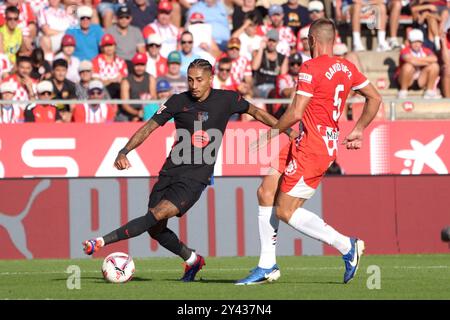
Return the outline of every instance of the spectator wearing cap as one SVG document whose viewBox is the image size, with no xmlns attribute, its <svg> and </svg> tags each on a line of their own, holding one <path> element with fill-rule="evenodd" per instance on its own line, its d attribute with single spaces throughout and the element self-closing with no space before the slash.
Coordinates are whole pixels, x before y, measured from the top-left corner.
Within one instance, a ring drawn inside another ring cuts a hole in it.
<svg viewBox="0 0 450 320">
<path fill-rule="evenodd" d="M 181 63 L 181 54 L 177 51 L 172 51 L 169 55 L 167 59 L 168 67 L 168 73 L 160 79 L 166 79 L 171 85 L 173 89 L 173 93 L 176 94 L 181 93 L 188 90 L 187 77 L 182 75 L 180 71 Z"/>
<path fill-rule="evenodd" d="M 16 89 L 15 94 L 13 100 L 18 101 L 24 101 L 35 100 L 36 96 L 36 86 L 38 81 L 32 78 L 31 75 L 33 66 L 31 58 L 26 56 L 18 56 L 16 66 L 15 73 L 11 75 L 4 78 L 2 82 L 14 82 Z M 24 109 L 24 104 L 20 106 Z"/>
<path fill-rule="evenodd" d="M 242 27 L 246 19 L 248 19 L 248 15 L 254 16 L 256 20 L 256 24 L 259 25 L 263 24 L 263 20 L 268 10 L 261 6 L 256 7 L 256 0 L 242 0 L 242 6 L 235 3 L 233 3 L 233 10 L 232 19 L 233 33 Z"/>
<path fill-rule="evenodd" d="M 144 28 L 142 32 L 145 39 L 147 39 L 149 35 L 157 33 L 161 37 L 162 43 L 160 54 L 166 58 L 171 51 L 177 50 L 177 41 L 180 35 L 180 30 L 176 26 L 172 24 L 170 16 L 173 9 L 171 2 L 166 0 L 164 0 L 158 3 L 158 12 L 156 21 L 152 22 Z"/>
<path fill-rule="evenodd" d="M 21 31 L 22 37 L 22 45 L 20 49 L 21 54 L 28 56 L 30 55 L 34 47 L 33 44 L 36 38 L 38 29 L 37 24 L 36 17 L 28 1 L 10 0 L 5 0 L 0 7 L 0 17 L 6 20 L 6 25 L 14 25 Z M 17 16 L 18 20 L 8 20 L 6 11 L 11 9 L 7 8 L 14 8 L 18 9 Z"/>
<path fill-rule="evenodd" d="M 93 80 L 93 71 L 92 73 L 93 66 L 91 61 L 86 60 L 82 61 L 81 60 L 78 70 L 80 80 L 79 82 L 75 84 L 76 90 L 76 95 L 77 99 L 82 100 L 87 100 L 88 98 L 88 86 L 91 80 Z M 106 90 L 104 93 L 104 98 L 108 100 L 109 99 L 111 99 L 108 92 Z"/>
<path fill-rule="evenodd" d="M 152 34 L 147 38 L 146 43 L 147 57 L 148 59 L 146 71 L 148 73 L 156 78 L 166 75 L 168 71 L 167 59 L 163 57 L 160 53 L 161 45 L 162 47 L 162 42 L 161 37 L 157 34 Z"/>
<path fill-rule="evenodd" d="M 227 51 L 217 59 L 220 61 L 223 57 L 227 57 L 231 59 L 232 63 L 231 70 L 231 76 L 236 83 L 237 83 L 239 87 L 238 91 L 247 96 L 247 97 L 251 97 L 252 93 L 253 82 L 251 65 L 250 60 L 240 55 L 241 45 L 239 38 L 232 37 L 229 41 L 227 47 Z M 216 73 L 217 71 L 217 65 L 216 67 Z"/>
<path fill-rule="evenodd" d="M 48 123 L 62 122 L 62 118 L 60 112 L 55 104 L 47 103 L 30 103 L 26 108 L 24 114 L 25 122 Z M 53 85 L 51 81 L 45 80 L 37 85 L 38 100 L 48 100 L 52 99 L 53 95 Z"/>
<path fill-rule="evenodd" d="M 75 84 L 71 81 L 67 79 L 68 64 L 66 60 L 60 58 L 53 61 L 52 68 L 52 76 L 51 80 L 53 87 L 53 91 L 55 99 L 62 100 L 67 100 L 76 99 L 76 95 Z M 62 111 L 70 112 L 71 108 L 69 104 L 65 105 L 58 105 L 57 107 Z"/>
<path fill-rule="evenodd" d="M 179 52 L 181 56 L 181 61 L 182 61 L 180 69 L 180 73 L 184 76 L 187 76 L 187 70 L 190 63 L 196 59 L 202 58 L 201 57 L 201 56 L 193 52 L 193 45 L 194 39 L 192 33 L 188 31 L 184 31 L 181 35 L 180 40 L 180 46 L 181 50 Z"/>
<path fill-rule="evenodd" d="M 245 15 L 244 24 L 232 34 L 232 38 L 238 38 L 241 44 L 240 51 L 240 55 L 248 59 L 249 61 L 252 60 L 252 55 L 253 51 L 258 49 L 262 40 L 261 36 L 256 33 L 257 29 L 260 24 L 259 24 L 257 16 L 252 12 Z"/>
<path fill-rule="evenodd" d="M 303 63 L 302 57 L 298 52 L 289 56 L 288 61 L 289 65 L 288 72 L 281 74 L 276 77 L 276 85 L 275 98 L 288 99 L 294 98 L 293 97 L 296 89 L 298 76 L 301 64 Z M 273 104 L 275 105 L 270 105 L 269 112 L 279 119 L 284 112 L 288 106 L 287 104 Z"/>
<path fill-rule="evenodd" d="M 289 56 L 291 52 L 291 46 L 295 46 L 296 42 L 296 37 L 290 28 L 286 26 L 283 26 L 284 17 L 284 13 L 283 8 L 279 5 L 275 4 L 270 6 L 268 11 L 269 17 L 269 24 L 260 26 L 257 30 L 257 34 L 262 36 L 266 36 L 269 30 L 275 29 L 279 34 L 278 38 L 279 38 L 276 50 L 280 53 L 286 56 Z"/>
<path fill-rule="evenodd" d="M 5 103 L 7 104 L 0 104 L 0 124 L 4 124 L 21 123 L 24 121 L 23 116 L 23 111 L 21 107 L 17 104 Z M 16 85 L 12 82 L 4 82 L 0 84 L 0 89 L 1 99 L 8 101 L 13 101 L 14 96 L 17 89 Z"/>
<path fill-rule="evenodd" d="M 163 103 L 173 94 L 171 84 L 165 79 L 160 79 L 158 80 L 157 81 L 156 87 L 157 95 L 157 99 L 161 101 L 161 103 L 151 103 L 144 106 L 144 108 L 143 121 L 147 121 L 152 118 L 152 117 L 160 108 Z M 169 122 L 174 122 L 174 118 L 170 118 Z"/>
<path fill-rule="evenodd" d="M 48 0 L 48 6 L 44 6 L 39 12 L 38 17 L 38 21 L 41 32 L 42 30 L 42 35 L 39 39 L 40 46 L 44 51 L 46 60 L 53 61 L 53 54 L 60 50 L 62 39 L 65 33 L 73 24 L 73 18 L 66 10 L 63 4 L 61 4 L 61 0 Z"/>
<path fill-rule="evenodd" d="M 129 7 L 125 5 L 118 7 L 116 15 L 117 17 L 117 22 L 112 26 L 106 30 L 106 34 L 111 34 L 114 38 L 116 42 L 116 54 L 127 62 L 128 70 L 131 72 L 133 68 L 131 61 L 136 52 L 145 53 L 145 42 L 141 32 L 138 28 L 131 25 L 132 18 Z"/>
<path fill-rule="evenodd" d="M 297 34 L 301 27 L 309 24 L 312 22 L 309 15 L 308 8 L 303 6 L 304 5 L 299 4 L 299 0 L 289 0 L 282 5 L 283 10 L 284 14 L 284 25 L 290 27 L 294 34 Z"/>
<path fill-rule="evenodd" d="M 263 40 L 259 49 L 254 51 L 254 57 L 252 61 L 252 69 L 255 73 L 255 96 L 263 98 L 268 98 L 271 91 L 275 89 L 276 77 L 281 74 L 288 72 L 288 60 L 286 56 L 276 51 L 279 40 L 279 32 L 275 29 L 271 29 L 266 33 L 267 40 Z"/>
<path fill-rule="evenodd" d="M 79 82 L 79 75 L 78 71 L 80 60 L 76 57 L 74 55 L 76 44 L 75 39 L 72 35 L 66 34 L 62 37 L 61 46 L 61 50 L 55 55 L 55 59 L 65 59 L 68 64 L 67 79 L 75 83 Z"/>
<path fill-rule="evenodd" d="M 79 44 L 75 49 L 74 55 L 81 61 L 84 60 L 91 60 L 98 55 L 99 51 L 99 44 L 104 33 L 102 28 L 97 24 L 92 24 L 91 20 L 93 16 L 93 11 L 91 7 L 87 6 L 79 6 L 77 9 L 77 15 L 79 19 L 79 26 L 68 29 L 66 33 L 71 35 L 75 38 L 75 42 Z"/>
<path fill-rule="evenodd" d="M 32 65 L 32 71 L 30 75 L 33 79 L 40 81 L 49 79 L 51 76 L 51 67 L 49 63 L 44 57 L 44 51 L 40 48 L 35 48 L 32 53 L 30 59 L 31 57 Z"/>
<path fill-rule="evenodd" d="M 155 0 L 130 0 L 128 3 L 130 9 L 130 13 L 132 18 L 131 24 L 136 27 L 140 30 L 143 30 L 145 26 L 153 22 L 156 18 L 157 8 L 157 4 Z"/>
<path fill-rule="evenodd" d="M 132 60 L 133 66 L 133 70 L 131 74 L 121 82 L 121 99 L 126 100 L 130 99 L 143 100 L 156 99 L 156 79 L 145 71 L 146 70 L 147 58 L 146 54 L 142 53 L 136 53 Z M 144 110 L 142 104 L 133 104 L 123 103 L 119 108 L 116 117 L 116 121 L 141 121 L 143 116 Z"/>
<path fill-rule="evenodd" d="M 76 104 L 74 107 L 72 121 L 78 123 L 88 123 L 92 124 L 97 123 L 104 123 L 113 122 L 118 107 L 114 104 L 110 104 L 102 101 L 102 102 Z M 100 80 L 95 79 L 91 81 L 88 86 L 88 96 L 89 100 L 105 100 L 105 88 L 103 84 Z"/>
<path fill-rule="evenodd" d="M 221 1 L 215 0 L 203 0 L 205 1 L 200 1 L 190 7 L 187 16 L 191 16 L 193 12 L 200 12 L 204 15 L 205 19 L 205 23 L 209 23 L 212 27 L 212 37 L 222 51 L 225 51 L 227 46 L 228 41 L 230 38 L 230 30 L 228 20 L 228 14 L 224 5 Z"/>
<path fill-rule="evenodd" d="M 113 36 L 109 34 L 105 34 L 100 41 L 101 53 L 93 59 L 93 77 L 101 80 L 109 93 L 112 99 L 120 99 L 120 84 L 123 78 L 128 77 L 128 69 L 125 60 L 117 56 L 115 50 L 116 46 L 116 42 Z"/>
<path fill-rule="evenodd" d="M 104 29 L 106 29 L 110 28 L 113 24 L 114 16 L 117 11 L 123 4 L 123 2 L 118 0 L 102 0 L 97 6 L 97 10 L 102 19 L 102 25 Z"/>
<path fill-rule="evenodd" d="M 409 45 L 400 51 L 400 63 L 398 71 L 398 81 L 400 85 L 400 90 L 398 93 L 398 98 L 403 99 L 407 98 L 408 90 L 416 82 L 418 88 L 425 88 L 424 97 L 426 99 L 437 99 L 441 98 L 435 87 L 437 79 L 439 76 L 439 69 L 438 60 L 435 54 L 429 49 L 423 46 L 424 38 L 423 32 L 418 29 L 412 29 L 408 34 Z"/>
<path fill-rule="evenodd" d="M 12 64 L 16 64 L 16 57 L 19 52 L 25 50 L 22 50 L 23 45 L 23 37 L 22 32 L 18 26 L 19 10 L 14 6 L 13 6 L 6 8 L 5 17 L 6 23 L 0 27 L 0 43 L 2 47 L 2 51 L 6 53 L 9 60 Z"/>
<path fill-rule="evenodd" d="M 297 50 L 302 56 L 303 62 L 305 62 L 311 59 L 311 54 L 310 47 L 308 39 L 308 36 L 310 27 L 309 25 L 300 29 L 298 35 Z"/>
</svg>

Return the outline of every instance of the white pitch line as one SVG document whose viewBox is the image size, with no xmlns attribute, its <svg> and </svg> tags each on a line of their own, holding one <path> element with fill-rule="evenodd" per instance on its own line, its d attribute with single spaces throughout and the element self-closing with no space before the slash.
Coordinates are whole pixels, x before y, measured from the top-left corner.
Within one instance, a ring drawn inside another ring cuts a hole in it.
<svg viewBox="0 0 450 320">
<path fill-rule="evenodd" d="M 67 271 L 35 271 L 13 272 L 0 272 L 0 276 L 22 275 L 53 274 L 67 274 Z M 449 269 L 450 266 L 446 265 L 438 265 L 434 266 L 380 266 L 381 268 L 386 269 L 415 269 L 413 270 L 422 269 Z M 294 271 L 303 271 L 326 270 L 342 270 L 344 267 L 286 267 L 281 270 Z M 179 272 L 181 269 L 138 269 L 138 273 L 164 273 Z M 204 271 L 216 272 L 239 271 L 249 271 L 249 268 L 209 268 Z M 85 270 L 81 269 L 81 273 L 101 273 L 101 270 Z"/>
</svg>

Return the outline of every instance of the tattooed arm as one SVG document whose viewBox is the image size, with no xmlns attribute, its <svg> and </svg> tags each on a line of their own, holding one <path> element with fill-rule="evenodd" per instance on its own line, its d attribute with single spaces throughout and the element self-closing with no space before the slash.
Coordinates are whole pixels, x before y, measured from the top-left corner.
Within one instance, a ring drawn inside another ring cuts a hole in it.
<svg viewBox="0 0 450 320">
<path fill-rule="evenodd" d="M 159 127 L 158 123 L 152 119 L 151 119 L 143 125 L 140 129 L 135 132 L 128 142 L 124 148 L 120 150 L 115 160 L 114 165 L 118 170 L 129 169 L 131 165 L 126 155 L 131 151 L 136 148 L 144 142 L 148 137 L 151 133 Z"/>
</svg>

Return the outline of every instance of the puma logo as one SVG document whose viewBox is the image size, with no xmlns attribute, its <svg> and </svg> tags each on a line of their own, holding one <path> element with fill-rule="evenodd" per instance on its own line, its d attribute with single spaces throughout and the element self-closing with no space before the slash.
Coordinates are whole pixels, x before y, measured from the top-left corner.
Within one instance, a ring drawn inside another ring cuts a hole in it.
<svg viewBox="0 0 450 320">
<path fill-rule="evenodd" d="M 0 212 L 0 226 L 4 227 L 8 233 L 12 241 L 18 250 L 28 259 L 32 259 L 33 257 L 32 253 L 28 250 L 26 236 L 26 232 L 22 220 L 27 216 L 32 205 L 37 196 L 42 192 L 47 189 L 50 185 L 50 179 L 45 179 L 40 181 L 36 187 L 35 187 L 30 196 L 28 202 L 22 212 L 15 216 L 8 215 Z"/>
</svg>

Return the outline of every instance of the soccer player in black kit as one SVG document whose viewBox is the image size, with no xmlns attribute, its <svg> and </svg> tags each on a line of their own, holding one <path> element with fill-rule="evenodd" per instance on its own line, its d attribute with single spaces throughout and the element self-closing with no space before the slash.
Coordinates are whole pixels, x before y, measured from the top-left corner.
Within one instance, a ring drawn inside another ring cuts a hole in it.
<svg viewBox="0 0 450 320">
<path fill-rule="evenodd" d="M 148 211 L 145 215 L 130 221 L 121 227 L 102 237 L 89 240 L 83 242 L 83 249 L 86 254 L 91 255 L 102 247 L 115 242 L 135 237 L 147 231 L 162 246 L 176 255 L 180 256 L 186 263 L 184 274 L 181 280 L 186 282 L 193 281 L 197 273 L 205 264 L 204 258 L 179 240 L 176 234 L 166 226 L 169 218 L 176 216 L 180 217 L 191 208 L 200 197 L 203 191 L 210 182 L 218 150 L 225 130 L 230 117 L 233 113 L 247 113 L 251 115 L 257 120 L 269 126 L 275 125 L 277 120 L 267 112 L 254 106 L 233 91 L 212 89 L 213 72 L 211 64 L 207 61 L 202 59 L 196 59 L 188 66 L 188 79 L 189 91 L 174 95 L 167 100 L 148 122 L 139 129 L 130 139 L 126 145 L 119 153 L 114 164 L 117 169 L 122 170 L 131 166 L 126 154 L 136 148 L 155 130 L 173 117 L 177 131 L 177 140 L 159 173 L 159 177 L 149 196 Z M 288 130 L 287 134 L 294 138 L 296 131 Z M 204 157 L 204 153 L 211 154 L 210 159 Z M 184 145 L 188 142 L 188 148 L 178 148 Z M 207 153 L 208 148 L 213 151 Z"/>
</svg>

